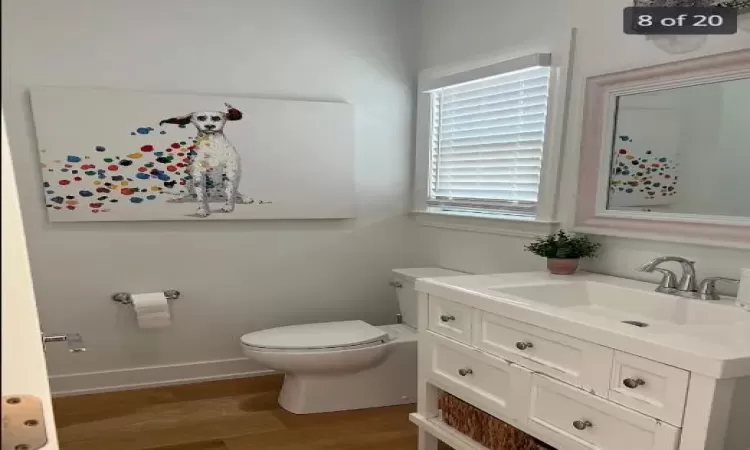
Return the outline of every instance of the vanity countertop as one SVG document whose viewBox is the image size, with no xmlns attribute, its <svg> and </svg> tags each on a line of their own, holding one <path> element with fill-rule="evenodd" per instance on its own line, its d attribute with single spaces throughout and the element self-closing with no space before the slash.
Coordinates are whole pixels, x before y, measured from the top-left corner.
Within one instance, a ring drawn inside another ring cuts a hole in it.
<svg viewBox="0 0 750 450">
<path fill-rule="evenodd" d="M 549 329 L 714 378 L 734 378 L 750 375 L 750 314 L 734 305 L 733 298 L 714 301 L 693 300 L 654 292 L 655 284 L 584 272 L 573 275 L 553 275 L 547 272 L 525 272 L 488 275 L 474 275 L 419 279 L 416 284 L 417 291 L 455 301 L 474 308 Z M 624 320 L 643 322 L 647 327 L 640 327 L 624 323 Z"/>
</svg>

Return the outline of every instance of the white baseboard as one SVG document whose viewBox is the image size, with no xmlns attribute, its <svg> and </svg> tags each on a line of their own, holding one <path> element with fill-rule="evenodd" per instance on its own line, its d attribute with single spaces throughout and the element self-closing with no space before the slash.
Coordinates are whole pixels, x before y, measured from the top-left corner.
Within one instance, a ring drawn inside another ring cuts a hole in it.
<svg viewBox="0 0 750 450">
<path fill-rule="evenodd" d="M 232 359 L 181 364 L 142 367 L 129 369 L 59 375 L 53 375 L 49 377 L 51 390 L 54 397 L 88 394 L 174 385 L 267 375 L 277 373 L 274 371 L 260 368 L 247 358 Z"/>
</svg>

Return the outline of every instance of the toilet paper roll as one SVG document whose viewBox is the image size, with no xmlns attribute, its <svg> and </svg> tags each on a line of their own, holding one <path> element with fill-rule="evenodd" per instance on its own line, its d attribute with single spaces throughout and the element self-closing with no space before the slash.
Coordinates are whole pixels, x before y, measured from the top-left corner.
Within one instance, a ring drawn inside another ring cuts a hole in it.
<svg viewBox="0 0 750 450">
<path fill-rule="evenodd" d="M 750 311 L 750 269 L 741 269 L 740 285 L 737 296 L 737 305 L 749 311 Z"/>
<path fill-rule="evenodd" d="M 135 310 L 139 327 L 143 329 L 162 328 L 169 326 L 171 323 L 171 318 L 168 301 L 163 292 L 134 294 L 132 296 L 133 306 Z"/>
</svg>

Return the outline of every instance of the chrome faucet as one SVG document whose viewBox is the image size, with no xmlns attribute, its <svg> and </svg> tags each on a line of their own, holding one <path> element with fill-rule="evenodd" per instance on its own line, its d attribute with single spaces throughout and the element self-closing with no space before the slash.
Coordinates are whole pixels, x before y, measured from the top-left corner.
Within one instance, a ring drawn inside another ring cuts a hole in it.
<svg viewBox="0 0 750 450">
<path fill-rule="evenodd" d="M 739 280 L 721 277 L 707 277 L 701 282 L 699 287 L 696 286 L 696 281 L 695 262 L 681 257 L 671 256 L 665 256 L 656 258 L 649 262 L 637 268 L 638 271 L 647 273 L 658 272 L 663 275 L 662 279 L 655 292 L 664 293 L 689 298 L 704 300 L 720 300 L 720 296 L 716 293 L 715 286 L 718 281 L 733 283 L 739 283 Z M 677 283 L 676 280 L 676 274 L 669 270 L 657 267 L 661 264 L 667 262 L 676 262 L 681 264 L 683 274 Z"/>
<path fill-rule="evenodd" d="M 638 271 L 652 273 L 650 272 L 659 271 L 664 275 L 662 282 L 656 290 L 660 292 L 682 292 L 689 293 L 697 292 L 695 265 L 695 261 L 691 261 L 681 257 L 673 256 L 664 256 L 656 258 L 649 262 L 637 268 Z M 666 262 L 679 262 L 682 268 L 682 275 L 679 281 L 673 286 L 668 286 L 670 280 L 674 280 L 676 277 L 674 273 L 668 270 L 656 268 L 661 264 Z"/>
</svg>

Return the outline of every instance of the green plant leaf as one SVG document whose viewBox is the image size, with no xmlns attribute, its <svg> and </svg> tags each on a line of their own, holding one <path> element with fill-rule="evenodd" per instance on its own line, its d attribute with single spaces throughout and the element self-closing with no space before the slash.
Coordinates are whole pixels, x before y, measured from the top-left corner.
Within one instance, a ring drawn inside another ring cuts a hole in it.
<svg viewBox="0 0 750 450">
<path fill-rule="evenodd" d="M 588 236 L 580 234 L 571 235 L 562 230 L 536 239 L 531 243 L 525 246 L 524 249 L 539 256 L 550 258 L 560 258 L 571 259 L 595 257 L 601 246 L 599 243 L 592 242 Z"/>
</svg>

